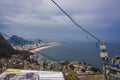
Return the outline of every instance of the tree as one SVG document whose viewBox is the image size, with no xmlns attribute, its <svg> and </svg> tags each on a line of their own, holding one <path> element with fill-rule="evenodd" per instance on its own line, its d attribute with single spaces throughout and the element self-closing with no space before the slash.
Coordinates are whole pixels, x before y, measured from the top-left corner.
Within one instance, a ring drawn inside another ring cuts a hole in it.
<svg viewBox="0 0 120 80">
<path fill-rule="evenodd" d="M 98 68 L 92 67 L 91 70 L 95 72 L 101 72 Z"/>
<path fill-rule="evenodd" d="M 66 80 L 78 80 L 77 75 L 73 70 L 67 70 L 65 77 Z"/>
<path fill-rule="evenodd" d="M 71 64 L 69 65 L 70 69 L 74 70 L 76 68 Z"/>
</svg>

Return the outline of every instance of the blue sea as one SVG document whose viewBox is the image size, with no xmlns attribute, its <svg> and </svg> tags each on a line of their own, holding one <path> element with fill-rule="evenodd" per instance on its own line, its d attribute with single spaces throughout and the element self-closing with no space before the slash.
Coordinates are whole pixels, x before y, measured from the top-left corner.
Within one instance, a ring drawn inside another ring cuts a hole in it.
<svg viewBox="0 0 120 80">
<path fill-rule="evenodd" d="M 74 42 L 70 41 L 72 42 L 65 42 L 65 43 L 58 46 L 53 47 L 42 50 L 39 52 L 41 53 L 51 57 L 56 60 L 59 61 L 65 60 L 70 61 L 75 61 L 86 62 L 90 64 L 95 67 L 99 68 L 100 70 L 102 67 L 102 61 L 100 57 L 100 50 L 96 47 L 96 43 L 94 42 Z M 107 50 L 109 57 L 115 57 L 116 55 L 120 55 L 120 43 L 107 43 Z"/>
</svg>

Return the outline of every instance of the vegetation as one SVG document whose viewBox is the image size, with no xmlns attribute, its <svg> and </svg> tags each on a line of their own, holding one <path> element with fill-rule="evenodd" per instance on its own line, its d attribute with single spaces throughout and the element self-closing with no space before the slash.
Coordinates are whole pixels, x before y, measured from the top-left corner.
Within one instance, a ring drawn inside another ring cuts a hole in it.
<svg viewBox="0 0 120 80">
<path fill-rule="evenodd" d="M 107 75 L 107 80 L 120 80 L 120 77 L 119 79 L 114 77 L 115 76 Z"/>
<path fill-rule="evenodd" d="M 65 73 L 64 71 L 65 75 L 65 79 L 68 80 L 78 80 L 77 75 L 73 70 L 69 69 L 65 69 Z"/>
<path fill-rule="evenodd" d="M 75 68 L 71 63 L 69 66 L 73 71 Z"/>
<path fill-rule="evenodd" d="M 4 58 L 2 57 L 8 58 L 12 56 L 10 55 L 17 53 L 15 51 L 11 46 L 4 38 L 0 33 L 0 58 Z"/>
<path fill-rule="evenodd" d="M 97 71 L 101 72 L 100 69 L 96 68 L 97 67 L 92 67 L 91 70 L 95 72 L 99 72 Z"/>
</svg>

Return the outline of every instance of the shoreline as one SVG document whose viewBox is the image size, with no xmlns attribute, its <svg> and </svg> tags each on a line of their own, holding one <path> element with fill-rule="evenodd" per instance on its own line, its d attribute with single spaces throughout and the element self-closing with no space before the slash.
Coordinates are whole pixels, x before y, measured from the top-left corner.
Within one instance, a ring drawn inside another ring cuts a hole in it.
<svg viewBox="0 0 120 80">
<path fill-rule="evenodd" d="M 61 45 L 62 44 L 53 44 L 51 45 L 47 45 L 33 49 L 34 50 L 30 50 L 30 52 L 35 53 L 38 51 L 48 48 Z"/>
</svg>

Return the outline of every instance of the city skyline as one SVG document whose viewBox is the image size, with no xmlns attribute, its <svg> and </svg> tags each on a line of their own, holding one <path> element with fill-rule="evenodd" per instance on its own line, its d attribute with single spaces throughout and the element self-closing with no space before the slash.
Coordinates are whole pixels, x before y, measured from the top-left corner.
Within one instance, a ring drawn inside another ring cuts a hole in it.
<svg viewBox="0 0 120 80">
<path fill-rule="evenodd" d="M 59 41 L 70 41 L 74 40 L 87 41 L 93 41 L 94 39 L 90 36 L 81 30 L 72 23 L 69 19 L 69 18 L 64 15 L 51 1 L 51 0 L 7 0 L 1 0 L 0 3 L 0 10 L 1 8 L 0 15 L 0 31 L 9 35 L 10 36 L 14 35 L 14 34 L 25 38 L 28 39 L 36 39 L 40 38 L 44 40 Z M 93 34 L 99 38 L 103 40 L 110 41 L 119 41 L 120 39 L 119 35 L 120 33 L 120 21 L 120 9 L 119 11 L 120 4 L 119 6 L 120 1 L 118 0 L 110 0 L 112 1 L 106 0 L 107 1 L 101 0 L 90 0 L 92 1 L 86 0 L 70 0 L 72 1 L 66 0 L 54 0 L 75 20 L 75 21 L 86 29 Z"/>
</svg>

